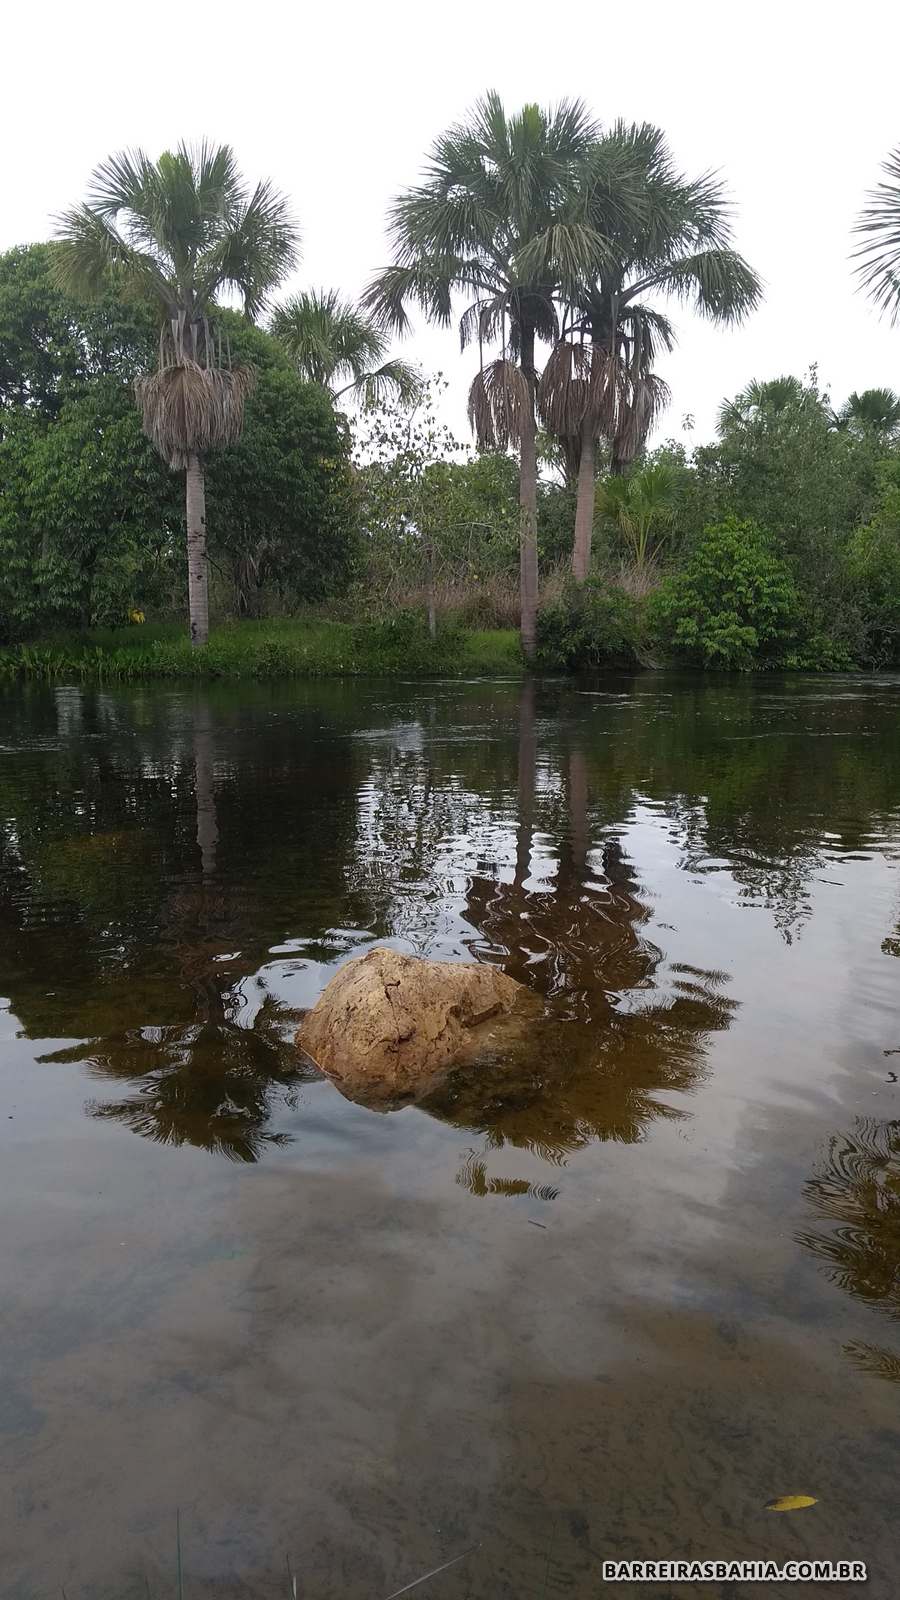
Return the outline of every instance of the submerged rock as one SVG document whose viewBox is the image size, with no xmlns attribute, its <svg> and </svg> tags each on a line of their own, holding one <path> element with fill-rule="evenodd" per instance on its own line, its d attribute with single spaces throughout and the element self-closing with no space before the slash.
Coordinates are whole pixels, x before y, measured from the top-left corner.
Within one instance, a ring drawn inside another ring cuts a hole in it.
<svg viewBox="0 0 900 1600">
<path fill-rule="evenodd" d="M 465 1056 L 477 1054 L 489 1041 L 497 1024 L 534 1013 L 538 1005 L 531 993 L 492 966 L 423 960 L 380 947 L 341 966 L 295 1034 L 297 1044 L 350 1098 L 372 1102 L 415 1098 L 431 1089 L 444 1070 Z"/>
</svg>

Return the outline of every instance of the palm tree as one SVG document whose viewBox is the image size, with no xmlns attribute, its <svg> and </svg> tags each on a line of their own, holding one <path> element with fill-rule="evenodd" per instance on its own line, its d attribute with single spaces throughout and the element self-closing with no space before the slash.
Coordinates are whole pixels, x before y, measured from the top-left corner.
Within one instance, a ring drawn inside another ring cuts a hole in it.
<svg viewBox="0 0 900 1600">
<path fill-rule="evenodd" d="M 746 387 L 730 400 L 723 401 L 719 409 L 718 428 L 720 434 L 737 433 L 756 423 L 783 421 L 786 414 L 798 411 L 811 402 L 820 403 L 812 389 L 807 389 L 800 379 L 788 374 L 769 380 L 752 379 Z"/>
<path fill-rule="evenodd" d="M 611 476 L 598 488 L 598 511 L 615 523 L 627 543 L 637 573 L 644 577 L 649 566 L 655 561 L 665 537 L 665 529 L 672 521 L 676 511 L 678 480 L 676 472 L 666 462 L 657 462 L 627 476 Z"/>
<path fill-rule="evenodd" d="M 854 231 L 863 240 L 853 254 L 858 263 L 856 271 L 860 286 L 873 300 L 882 313 L 887 313 L 894 324 L 900 316 L 900 145 L 889 154 L 882 166 L 883 180 L 867 196 L 867 202 L 857 221 Z"/>
<path fill-rule="evenodd" d="M 231 147 L 202 143 L 194 148 L 183 143 L 154 162 L 141 150 L 116 155 L 95 170 L 87 203 L 68 210 L 60 219 L 57 271 L 62 287 L 89 294 L 100 293 L 113 276 L 125 289 L 153 303 L 160 320 L 158 370 L 136 380 L 136 393 L 145 431 L 172 470 L 185 470 L 190 636 L 193 645 L 204 645 L 208 638 L 208 573 L 206 542 L 204 461 L 208 450 L 235 442 L 242 432 L 245 401 L 253 386 L 253 369 L 231 363 L 229 348 L 213 325 L 218 295 L 237 293 L 249 318 L 255 318 L 297 257 L 298 235 L 283 197 L 266 181 L 249 192 L 240 176 Z"/>
<path fill-rule="evenodd" d="M 365 310 L 340 297 L 336 291 L 307 291 L 294 296 L 273 312 L 269 328 L 294 362 L 301 377 L 328 390 L 335 402 L 349 392 L 367 409 L 393 397 L 405 405 L 414 404 L 422 393 L 422 378 L 417 368 L 401 359 L 388 359 L 388 339 L 385 332 Z"/>
<path fill-rule="evenodd" d="M 676 170 L 662 130 L 651 125 L 619 123 L 600 140 L 572 194 L 575 207 L 601 233 L 604 247 L 570 297 L 563 317 L 564 337 L 545 371 L 541 399 L 544 423 L 567 441 L 569 460 L 579 475 L 573 572 L 581 580 L 588 571 L 595 496 L 594 451 L 597 438 L 609 440 L 612 472 L 620 475 L 642 449 L 654 421 L 668 399 L 668 388 L 653 370 L 660 351 L 673 349 L 676 335 L 671 319 L 652 302 L 662 297 L 678 299 L 702 315 L 722 324 L 737 324 L 757 305 L 762 291 L 759 277 L 731 245 L 731 227 L 723 182 L 707 174 L 690 180 Z M 594 164 L 600 158 L 643 202 L 618 205 L 611 214 L 609 189 L 596 182 Z"/>
<path fill-rule="evenodd" d="M 900 397 L 891 388 L 880 387 L 852 393 L 834 419 L 838 429 L 849 429 L 859 434 L 879 437 L 887 441 L 893 440 L 900 429 Z"/>
<path fill-rule="evenodd" d="M 462 348 L 477 339 L 481 358 L 486 343 L 500 342 L 500 358 L 480 367 L 470 393 L 469 412 L 480 446 L 504 449 L 515 444 L 519 451 L 521 638 L 526 657 L 534 650 L 537 596 L 536 341 L 552 341 L 558 333 L 554 296 L 565 269 L 599 255 L 601 243 L 590 224 L 574 215 L 562 217 L 571 176 L 594 142 L 596 129 L 581 102 L 565 102 L 550 111 L 529 104 L 513 116 L 506 113 L 497 93 L 478 102 L 465 123 L 451 127 L 432 147 L 424 180 L 395 199 L 389 216 L 395 263 L 380 273 L 363 298 L 380 323 L 402 333 L 409 329 L 408 304 L 417 302 L 428 319 L 448 327 L 453 319 L 453 293 L 461 291 L 468 300 L 459 328 Z"/>
</svg>

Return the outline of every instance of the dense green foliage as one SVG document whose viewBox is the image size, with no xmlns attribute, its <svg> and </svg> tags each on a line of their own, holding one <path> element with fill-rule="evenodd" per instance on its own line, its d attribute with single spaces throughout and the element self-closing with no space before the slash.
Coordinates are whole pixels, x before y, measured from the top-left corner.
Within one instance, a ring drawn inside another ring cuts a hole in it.
<svg viewBox="0 0 900 1600">
<path fill-rule="evenodd" d="M 876 666 L 897 664 L 900 659 L 900 459 L 885 465 L 882 476 L 881 491 L 875 513 L 871 521 L 856 531 L 849 544 L 847 566 L 856 591 L 854 596 L 864 631 L 862 654 L 868 663 Z"/>
<path fill-rule="evenodd" d="M 52 267 L 54 280 L 64 291 L 94 300 L 105 297 L 113 286 L 151 311 L 159 334 L 155 361 L 136 378 L 134 388 L 144 431 L 169 468 L 184 473 L 189 630 L 194 646 L 208 643 L 210 573 L 205 478 L 209 454 L 241 440 L 247 399 L 255 386 L 253 367 L 235 360 L 221 326 L 222 298 L 238 297 L 247 320 L 254 321 L 297 259 L 299 233 L 287 201 L 268 180 L 249 188 L 240 174 L 232 147 L 202 140 L 191 145 L 183 141 L 154 160 L 140 147 L 117 152 L 93 170 L 87 199 L 59 215 Z"/>
<path fill-rule="evenodd" d="M 0 638 L 16 639 L 53 626 L 126 623 L 131 609 L 160 614 L 183 609 L 185 577 L 182 475 L 169 472 L 142 432 L 132 387 L 155 342 L 152 321 L 139 305 L 112 296 L 84 307 L 53 286 L 48 246 L 38 246 L 0 256 Z M 324 391 L 299 379 L 277 342 L 233 312 L 220 315 L 236 358 L 253 364 L 257 378 L 240 443 L 210 458 L 207 477 L 211 564 L 226 607 L 255 615 L 270 598 L 291 605 L 330 595 L 346 585 L 354 553 L 355 519 L 347 434 Z"/>
<path fill-rule="evenodd" d="M 66 400 L 81 393 L 90 380 L 110 375 L 126 383 L 132 381 L 152 358 L 157 339 L 154 319 L 146 306 L 110 292 L 89 302 L 62 295 L 52 279 L 52 245 L 36 244 L 0 253 L 0 435 L 5 430 L 15 409 L 25 407 L 47 421 L 55 419 Z"/>
<path fill-rule="evenodd" d="M 41 625 L 124 621 L 132 608 L 163 604 L 171 587 L 172 530 L 180 526 L 173 479 L 148 445 L 127 390 L 116 379 L 105 377 L 85 386 L 82 392 L 64 401 L 49 427 L 27 409 L 11 413 L 0 440 L 0 616 L 5 616 L 9 635 Z"/>
<path fill-rule="evenodd" d="M 595 571 L 611 592 L 621 587 L 641 597 L 643 638 L 653 659 L 681 660 L 707 668 L 836 670 L 900 665 L 900 448 L 897 437 L 895 397 L 890 390 L 866 391 L 835 412 L 812 372 L 806 382 L 791 376 L 753 384 L 722 406 L 717 440 L 688 454 L 676 442 L 659 449 L 611 491 L 600 483 Z M 623 527 L 622 510 L 641 499 L 641 482 L 659 466 L 665 467 L 665 544 L 639 560 L 633 531 Z M 556 666 L 596 665 L 596 648 L 591 644 L 580 658 L 569 646 L 556 652 Z M 559 602 L 553 599 L 551 633 L 559 634 Z"/>
<path fill-rule="evenodd" d="M 210 457 L 207 469 L 207 499 L 211 562 L 227 564 L 233 587 L 233 610 L 237 616 L 259 616 L 273 600 L 286 607 L 323 599 L 346 588 L 355 554 L 355 500 L 349 468 L 349 439 L 322 387 L 300 380 L 273 339 L 232 312 L 220 318 L 238 359 L 254 365 L 257 386 L 248 401 L 243 436 L 237 444 Z"/>
<path fill-rule="evenodd" d="M 705 666 L 743 669 L 781 663 L 797 611 L 797 596 L 787 565 L 773 550 L 770 537 L 754 522 L 733 518 L 705 528 L 682 570 L 665 581 L 651 600 L 651 621 L 659 637 L 691 662 Z"/>
<path fill-rule="evenodd" d="M 589 577 L 582 585 L 570 580 L 558 598 L 541 609 L 538 617 L 537 664 L 548 669 L 579 670 L 618 666 L 626 667 L 638 664 L 641 653 L 641 615 L 638 603 L 618 589 Z"/>
</svg>

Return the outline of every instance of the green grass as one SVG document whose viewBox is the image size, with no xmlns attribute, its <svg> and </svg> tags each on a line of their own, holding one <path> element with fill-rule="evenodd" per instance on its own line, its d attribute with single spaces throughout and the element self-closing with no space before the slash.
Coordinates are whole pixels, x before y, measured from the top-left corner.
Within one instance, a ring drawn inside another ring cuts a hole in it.
<svg viewBox="0 0 900 1600">
<path fill-rule="evenodd" d="M 213 630 L 206 648 L 192 650 L 183 627 L 143 625 L 115 630 L 98 629 L 83 633 L 64 633 L 0 650 L 0 679 L 77 677 L 85 679 L 132 680 L 155 678 L 250 679 L 368 675 L 407 676 L 512 676 L 523 671 L 518 639 L 514 630 L 465 630 L 449 622 L 440 625 L 436 639 L 430 640 L 423 619 L 407 611 L 380 621 L 350 623 L 315 617 L 225 624 Z"/>
</svg>

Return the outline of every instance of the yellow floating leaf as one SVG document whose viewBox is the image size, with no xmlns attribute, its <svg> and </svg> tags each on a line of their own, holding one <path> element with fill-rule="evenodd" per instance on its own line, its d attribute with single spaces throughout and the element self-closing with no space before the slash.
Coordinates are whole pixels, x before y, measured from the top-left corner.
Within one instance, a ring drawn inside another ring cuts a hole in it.
<svg viewBox="0 0 900 1600">
<path fill-rule="evenodd" d="M 773 1499 L 766 1503 L 765 1507 L 766 1511 L 781 1512 L 788 1512 L 806 1508 L 816 1504 L 817 1498 L 806 1495 L 788 1495 Z"/>
</svg>

